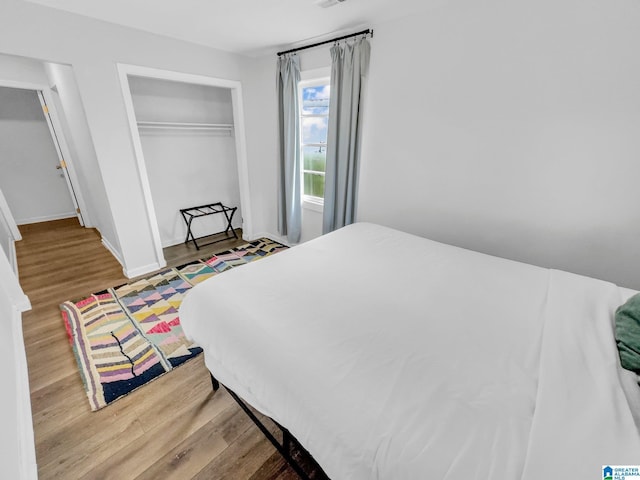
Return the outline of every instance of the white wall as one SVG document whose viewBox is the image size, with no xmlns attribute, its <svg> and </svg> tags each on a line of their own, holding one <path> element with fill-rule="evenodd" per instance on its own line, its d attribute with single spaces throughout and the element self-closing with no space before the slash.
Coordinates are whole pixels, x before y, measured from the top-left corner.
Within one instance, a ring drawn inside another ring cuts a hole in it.
<svg viewBox="0 0 640 480">
<path fill-rule="evenodd" d="M 32 223 L 75 216 L 75 209 L 64 176 L 56 167 L 59 163 L 59 158 L 36 91 L 4 87 L 0 87 L 0 171 L 4 172 L 0 179 L 0 187 L 18 224 Z"/>
<path fill-rule="evenodd" d="M 140 128 L 140 137 L 161 239 L 163 247 L 185 242 L 186 226 L 179 209 L 219 202 L 231 207 L 237 207 L 233 220 L 233 227 L 243 226 L 234 138 L 232 132 L 205 130 Z M 130 76 L 129 81 L 137 121 L 174 122 L 216 124 L 233 124 L 233 110 L 230 89 Z M 222 214 L 193 219 L 192 230 L 196 237 L 225 230 L 228 223 Z"/>
<path fill-rule="evenodd" d="M 8 478 L 20 478 L 20 471 L 17 412 L 18 408 L 17 401 L 17 395 L 7 395 L 5 400 L 7 408 L 3 407 L 1 436 L 3 441 L 3 447 L 0 451 L 0 460 L 3 464 L 3 474 Z M 0 289 L 0 316 L 4 321 L 3 328 L 8 334 L 0 335 L 0 359 L 3 363 L 2 376 L 2 384 L 7 386 L 9 391 L 15 391 L 16 378 L 12 330 L 14 321 L 20 317 L 2 289 Z"/>
<path fill-rule="evenodd" d="M 3 366 L 0 375 L 0 382 L 7 393 L 3 397 L 3 407 L 0 413 L 0 442 L 2 446 L 0 450 L 0 461 L 2 465 L 3 478 L 37 479 L 37 471 L 27 367 L 22 330 L 21 313 L 31 308 L 30 304 L 19 285 L 11 265 L 4 253 L 0 249 L 0 318 L 3 333 L 0 337 L 0 361 Z M 0 213 L 0 224 L 4 223 L 5 217 Z M 12 230 L 5 225 L 6 230 Z"/>
<path fill-rule="evenodd" d="M 378 222 L 439 240 L 492 254 L 614 281 L 625 286 L 640 288 L 640 215 L 639 206 L 640 148 L 640 69 L 636 47 L 640 42 L 640 3 L 629 1 L 546 0 L 535 2 L 507 2 L 496 0 L 479 3 L 468 0 L 452 2 L 436 11 L 375 27 L 366 109 L 358 220 Z"/>
<path fill-rule="evenodd" d="M 520 2 L 459 0 L 422 15 L 373 26 L 371 72 L 367 99 L 358 219 L 376 221 L 441 240 L 503 256 L 614 280 L 623 285 L 640 287 L 634 267 L 640 258 L 637 242 L 636 190 L 630 183 L 637 177 L 638 69 L 634 47 L 638 42 L 639 5 L 629 0 L 614 2 L 571 0 Z M 255 207 L 256 232 L 276 233 L 277 118 L 275 113 L 274 56 L 252 60 L 120 27 L 16 0 L 5 0 L 0 7 L 0 48 L 2 52 L 73 65 L 82 98 L 125 263 L 140 270 L 156 263 L 141 193 L 115 65 L 119 62 L 233 79 L 243 78 L 251 189 Z"/>
<path fill-rule="evenodd" d="M 568 0 L 521 2 L 459 0 L 429 12 L 373 26 L 371 66 L 366 96 L 358 220 L 377 222 L 438 240 L 500 256 L 610 280 L 624 286 L 639 288 L 640 239 L 640 193 L 635 184 L 640 175 L 640 144 L 636 133 L 640 130 L 640 67 L 635 46 L 640 43 L 640 4 L 627 0 L 615 2 Z M 259 139 L 263 154 L 261 165 L 253 165 L 252 188 L 267 199 L 277 184 L 277 145 L 276 139 L 275 58 L 269 55 L 248 66 L 247 103 L 253 110 L 247 113 L 248 138 Z M 265 231 L 277 232 L 276 197 L 260 208 Z M 256 125 L 272 123 L 272 129 L 257 131 Z M 306 66 L 302 58 L 302 69 L 320 66 L 316 61 Z M 257 145 L 249 143 L 250 154 Z"/>
<path fill-rule="evenodd" d="M 47 85 L 47 77 L 42 62 L 37 60 L 18 56 L 0 54 L 0 82 L 6 86 L 16 86 L 11 83 L 28 83 L 36 85 Z"/>
<path fill-rule="evenodd" d="M 74 187 L 81 195 L 78 200 L 84 200 L 82 215 L 86 226 L 96 227 L 105 239 L 117 242 L 112 219 L 89 130 L 72 68 L 67 65 L 48 63 L 33 59 L 0 53 L 0 85 L 29 85 L 35 88 L 47 89 L 55 105 L 50 111 L 56 114 L 62 128 L 57 133 L 63 137 L 70 150 L 65 153 L 71 175 L 74 170 L 78 176 L 78 181 L 74 183 Z M 49 90 L 49 86 L 55 90 Z"/>
<path fill-rule="evenodd" d="M 114 233 L 113 222 L 106 194 L 95 151 L 74 74 L 71 66 L 47 62 L 44 66 L 53 99 L 64 137 L 67 143 L 71 160 L 66 162 L 73 164 L 78 180 L 74 185 L 75 190 L 80 190 L 85 203 L 82 213 L 85 226 L 97 228 L 104 237 L 118 240 Z"/>
<path fill-rule="evenodd" d="M 269 55 L 245 63 L 243 86 L 245 101 L 245 118 L 247 134 L 247 146 L 249 162 L 250 185 L 252 197 L 256 199 L 252 204 L 254 219 L 254 229 L 259 235 L 278 239 L 277 217 L 278 161 L 278 114 L 276 84 L 276 55 Z M 330 46 L 299 52 L 301 70 L 316 70 L 330 66 L 331 61 L 329 52 Z M 322 234 L 322 213 L 315 210 L 303 209 L 301 242 L 307 241 Z"/>
<path fill-rule="evenodd" d="M 12 248 L 13 238 L 9 230 L 7 225 L 2 220 L 0 215 L 0 253 L 3 253 L 9 259 L 12 254 Z"/>
<path fill-rule="evenodd" d="M 234 80 L 239 80 L 243 58 L 235 55 L 103 22 L 18 0 L 4 0 L 0 5 L 0 53 L 18 55 L 72 66 L 93 142 L 113 221 L 113 233 L 116 238 L 107 238 L 110 244 L 116 247 L 125 266 L 125 273 L 132 276 L 159 267 L 140 183 L 131 135 L 126 119 L 126 111 L 117 70 L 117 63 L 144 66 Z M 110 233 L 102 231 L 103 237 Z"/>
<path fill-rule="evenodd" d="M 276 61 L 272 55 L 243 62 L 243 91 L 245 110 L 245 124 L 247 143 L 247 155 L 249 163 L 249 184 L 252 197 L 252 213 L 254 220 L 253 230 L 256 236 L 270 236 L 275 239 L 277 235 L 278 133 L 278 124 L 276 94 Z"/>
<path fill-rule="evenodd" d="M 22 239 L 18 226 L 16 223 L 12 213 L 1 189 L 0 190 L 0 239 L 1 253 L 4 253 L 16 277 L 18 276 L 17 254 L 16 253 L 15 242 Z"/>
</svg>

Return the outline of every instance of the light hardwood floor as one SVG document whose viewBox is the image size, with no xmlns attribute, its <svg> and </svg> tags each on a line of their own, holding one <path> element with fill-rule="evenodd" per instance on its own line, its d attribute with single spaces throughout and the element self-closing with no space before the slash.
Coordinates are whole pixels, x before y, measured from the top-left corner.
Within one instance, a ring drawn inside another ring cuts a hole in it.
<svg viewBox="0 0 640 480">
<path fill-rule="evenodd" d="M 102 244 L 97 231 L 80 227 L 74 218 L 19 227 L 23 238 L 16 244 L 21 285 L 34 307 L 22 317 L 29 373 L 39 479 L 223 479 L 282 480 L 299 478 L 223 388 L 214 393 L 201 355 L 127 396 L 96 412 L 91 413 L 58 307 L 60 303 L 129 281 L 123 274 L 121 266 Z M 210 251 L 218 251 L 240 244 L 242 240 L 221 242 L 197 251 L 192 247 L 178 246 L 164 251 L 169 266 L 182 264 L 192 259 L 204 257 Z"/>
</svg>

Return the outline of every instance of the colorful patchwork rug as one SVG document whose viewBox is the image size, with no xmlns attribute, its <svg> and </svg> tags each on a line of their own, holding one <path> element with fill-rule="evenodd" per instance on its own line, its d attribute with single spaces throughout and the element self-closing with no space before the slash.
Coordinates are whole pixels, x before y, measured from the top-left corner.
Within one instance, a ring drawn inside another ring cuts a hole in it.
<svg viewBox="0 0 640 480">
<path fill-rule="evenodd" d="M 61 303 L 61 312 L 91 407 L 94 412 L 200 354 L 202 349 L 187 339 L 181 327 L 178 310 L 186 292 L 196 284 L 227 270 L 259 259 L 288 248 L 282 244 L 263 238 L 252 242 L 176 268 L 170 268 L 143 279 L 99 292 L 78 300 Z"/>
</svg>

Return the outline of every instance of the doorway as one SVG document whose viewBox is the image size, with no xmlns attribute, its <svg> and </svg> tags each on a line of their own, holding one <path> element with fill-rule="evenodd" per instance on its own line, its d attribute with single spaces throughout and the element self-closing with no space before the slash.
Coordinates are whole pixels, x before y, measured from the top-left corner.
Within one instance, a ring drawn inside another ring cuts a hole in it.
<svg viewBox="0 0 640 480">
<path fill-rule="evenodd" d="M 15 220 L 18 225 L 75 217 L 84 225 L 63 149 L 64 140 L 59 132 L 54 128 L 53 113 L 47 101 L 43 90 L 0 86 L 0 164 L 3 174 L 0 178 L 0 187 Z"/>
</svg>

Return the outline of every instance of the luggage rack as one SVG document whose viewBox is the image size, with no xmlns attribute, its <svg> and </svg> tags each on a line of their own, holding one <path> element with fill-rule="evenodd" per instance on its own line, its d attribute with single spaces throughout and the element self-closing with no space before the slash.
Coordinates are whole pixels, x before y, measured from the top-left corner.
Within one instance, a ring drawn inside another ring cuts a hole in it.
<svg viewBox="0 0 640 480">
<path fill-rule="evenodd" d="M 239 239 L 231 224 L 234 215 L 238 207 L 230 207 L 224 205 L 220 202 L 210 204 L 180 209 L 181 214 L 187 227 L 187 233 L 184 244 L 186 244 L 191 240 L 198 251 L 203 246 L 223 241 L 229 238 L 229 230 L 232 234 L 234 239 Z M 227 226 L 225 230 L 210 234 L 198 237 L 194 237 L 191 227 L 193 219 L 214 214 L 224 214 L 227 221 Z M 222 233 L 226 234 L 227 237 L 198 245 L 197 240 Z"/>
</svg>

